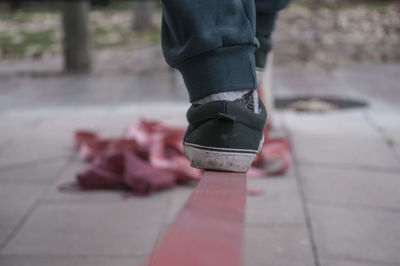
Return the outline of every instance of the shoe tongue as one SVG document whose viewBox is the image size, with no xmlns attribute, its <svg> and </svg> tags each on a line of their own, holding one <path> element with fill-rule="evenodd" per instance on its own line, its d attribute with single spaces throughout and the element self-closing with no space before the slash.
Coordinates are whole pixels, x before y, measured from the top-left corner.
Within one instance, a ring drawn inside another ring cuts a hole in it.
<svg viewBox="0 0 400 266">
<path fill-rule="evenodd" d="M 247 108 L 252 111 L 256 113 L 260 113 L 259 112 L 258 94 L 256 90 L 253 90 L 245 94 L 241 97 L 233 101 L 234 102 L 242 106 Z"/>
</svg>

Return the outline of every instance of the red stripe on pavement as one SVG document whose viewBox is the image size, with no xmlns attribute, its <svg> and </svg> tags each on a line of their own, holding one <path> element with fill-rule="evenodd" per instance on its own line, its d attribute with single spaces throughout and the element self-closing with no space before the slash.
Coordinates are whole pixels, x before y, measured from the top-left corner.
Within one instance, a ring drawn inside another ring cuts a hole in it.
<svg viewBox="0 0 400 266">
<path fill-rule="evenodd" d="M 172 224 L 156 246 L 154 250 L 149 265 L 150 266 L 242 266 L 243 235 L 245 214 L 246 192 L 246 173 L 238 173 L 216 172 L 206 171 L 190 197 Z"/>
</svg>

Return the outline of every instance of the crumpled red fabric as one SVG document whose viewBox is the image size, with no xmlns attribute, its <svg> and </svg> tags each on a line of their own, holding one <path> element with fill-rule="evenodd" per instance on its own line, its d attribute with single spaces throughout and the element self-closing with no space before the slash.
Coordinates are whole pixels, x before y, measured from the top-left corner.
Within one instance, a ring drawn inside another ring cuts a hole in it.
<svg viewBox="0 0 400 266">
<path fill-rule="evenodd" d="M 185 130 L 174 128 L 160 121 L 149 121 L 142 119 L 136 119 L 120 138 L 103 138 L 94 132 L 85 130 L 79 130 L 75 132 L 74 140 L 80 159 L 90 162 L 90 166 L 77 174 L 77 180 L 80 187 L 84 189 L 113 189 L 124 188 L 139 194 L 148 194 L 159 190 L 171 188 L 180 182 L 200 179 L 202 171 L 191 167 L 183 152 L 183 137 Z M 265 141 L 250 170 L 248 176 L 282 175 L 289 167 L 291 163 L 290 150 L 290 144 L 288 140 L 283 138 L 269 138 L 268 133 L 268 127 L 264 129 Z M 271 159 L 281 161 L 275 169 L 269 169 L 265 167 Z"/>
</svg>

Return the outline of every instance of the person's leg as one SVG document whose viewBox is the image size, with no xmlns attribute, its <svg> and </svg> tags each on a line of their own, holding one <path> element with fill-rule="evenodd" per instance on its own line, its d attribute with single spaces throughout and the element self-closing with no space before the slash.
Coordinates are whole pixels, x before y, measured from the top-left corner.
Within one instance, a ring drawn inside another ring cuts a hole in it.
<svg viewBox="0 0 400 266">
<path fill-rule="evenodd" d="M 163 19 L 162 24 L 162 46 L 165 58 L 168 64 L 181 72 L 188 90 L 191 102 L 198 100 L 212 94 L 228 91 L 235 91 L 247 89 L 255 89 L 257 85 L 255 71 L 254 51 L 258 44 L 255 35 L 255 13 L 254 0 L 174 0 L 162 0 Z"/>
<path fill-rule="evenodd" d="M 255 56 L 256 66 L 258 70 L 262 70 L 265 68 L 267 56 L 272 48 L 272 39 L 271 41 L 272 33 L 275 28 L 275 24 L 277 19 L 279 10 L 280 10 L 286 7 L 291 0 L 255 0 L 256 10 L 256 36 L 259 41 L 260 45 L 255 52 Z"/>
<path fill-rule="evenodd" d="M 254 0 L 162 0 L 163 17 L 162 28 L 162 47 L 167 63 L 181 72 L 190 96 L 190 100 L 193 104 L 187 114 L 189 125 L 184 138 L 184 145 L 185 153 L 194 167 L 208 169 L 243 172 L 248 170 L 262 142 L 266 113 L 264 106 L 259 101 L 256 91 L 257 84 L 255 66 L 254 52 L 258 44 L 255 34 L 255 9 Z"/>
</svg>

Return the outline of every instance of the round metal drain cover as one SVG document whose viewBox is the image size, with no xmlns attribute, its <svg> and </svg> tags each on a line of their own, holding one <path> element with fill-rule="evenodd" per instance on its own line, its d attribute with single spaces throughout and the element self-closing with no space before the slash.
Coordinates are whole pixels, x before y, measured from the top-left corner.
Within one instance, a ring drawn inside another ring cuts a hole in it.
<svg viewBox="0 0 400 266">
<path fill-rule="evenodd" d="M 284 98 L 280 97 L 275 100 L 275 104 L 276 108 L 281 109 L 288 109 L 296 111 L 307 112 L 328 112 L 340 109 L 358 108 L 367 107 L 369 103 L 359 100 L 352 99 L 346 98 L 341 98 L 332 96 L 311 96 L 304 95 L 300 96 Z"/>
</svg>

